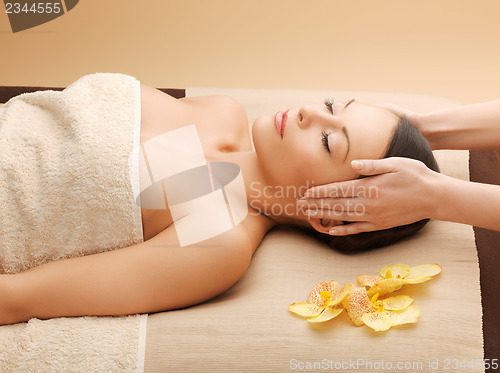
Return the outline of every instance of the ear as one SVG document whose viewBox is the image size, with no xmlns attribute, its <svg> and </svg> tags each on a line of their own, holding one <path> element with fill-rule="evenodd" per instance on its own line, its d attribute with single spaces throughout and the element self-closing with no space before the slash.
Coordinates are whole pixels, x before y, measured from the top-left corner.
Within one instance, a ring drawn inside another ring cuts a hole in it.
<svg viewBox="0 0 500 373">
<path fill-rule="evenodd" d="M 310 218 L 308 220 L 311 226 L 317 231 L 321 233 L 328 234 L 329 234 L 330 229 L 338 225 L 342 225 L 343 223 L 342 221 L 330 219 L 316 218 Z"/>
</svg>

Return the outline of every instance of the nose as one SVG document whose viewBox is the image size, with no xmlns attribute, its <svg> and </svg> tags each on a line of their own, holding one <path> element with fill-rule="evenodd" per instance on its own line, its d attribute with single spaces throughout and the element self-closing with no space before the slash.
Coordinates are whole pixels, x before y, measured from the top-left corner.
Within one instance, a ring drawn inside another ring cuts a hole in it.
<svg viewBox="0 0 500 373">
<path fill-rule="evenodd" d="M 298 124 L 300 128 L 304 129 L 312 125 L 326 126 L 331 127 L 341 127 L 340 123 L 334 115 L 323 105 L 304 105 L 299 109 L 298 114 Z"/>
</svg>

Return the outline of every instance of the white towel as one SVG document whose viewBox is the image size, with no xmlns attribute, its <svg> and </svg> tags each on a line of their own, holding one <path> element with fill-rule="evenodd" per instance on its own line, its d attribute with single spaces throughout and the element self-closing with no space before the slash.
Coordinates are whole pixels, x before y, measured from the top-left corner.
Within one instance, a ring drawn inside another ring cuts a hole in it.
<svg viewBox="0 0 500 373">
<path fill-rule="evenodd" d="M 140 208 L 134 201 L 134 191 L 138 186 L 137 172 L 138 160 L 133 159 L 129 167 L 129 158 L 134 147 L 138 145 L 140 133 L 140 83 L 135 78 L 121 74 L 99 74 L 86 75 L 62 91 L 43 91 L 24 94 L 13 98 L 0 108 L 0 231 L 0 273 L 16 273 L 55 260 L 98 253 L 131 245 L 143 241 Z M 141 371 L 143 366 L 144 334 L 147 314 L 119 317 L 79 317 L 44 320 L 32 319 L 28 322 L 0 327 L 0 372 L 87 371 Z"/>
<path fill-rule="evenodd" d="M 85 76 L 61 92 L 45 91 L 23 94 L 10 100 L 0 108 L 0 203 L 2 210 L 0 217 L 0 273 L 16 273 L 53 260 L 97 253 L 126 246 L 142 241 L 142 228 L 140 218 L 140 210 L 134 202 L 128 160 L 134 144 L 134 131 L 138 132 L 137 107 L 140 107 L 140 84 L 135 78 L 120 74 L 95 74 Z"/>
</svg>

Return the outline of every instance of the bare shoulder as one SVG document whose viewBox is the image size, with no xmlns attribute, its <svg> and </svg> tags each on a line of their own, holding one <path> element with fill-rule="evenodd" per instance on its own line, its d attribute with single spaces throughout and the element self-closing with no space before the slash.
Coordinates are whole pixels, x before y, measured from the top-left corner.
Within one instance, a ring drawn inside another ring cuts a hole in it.
<svg viewBox="0 0 500 373">
<path fill-rule="evenodd" d="M 232 127 L 232 129 L 236 128 L 244 130 L 248 130 L 248 118 L 244 107 L 235 99 L 229 96 L 221 95 L 213 95 L 215 96 L 192 97 L 185 98 L 178 100 L 187 104 L 195 106 L 204 111 L 209 111 L 215 120 L 222 124 Z"/>
<path fill-rule="evenodd" d="M 183 112 L 209 114 L 213 121 L 213 123 L 217 123 L 223 126 L 247 130 L 248 128 L 248 120 L 246 112 L 244 108 L 238 101 L 233 98 L 228 96 L 220 95 L 197 97 L 189 97 L 177 99 L 153 87 L 141 84 L 141 104 L 145 110 L 165 107 L 166 104 L 169 110 L 173 110 L 178 114 Z"/>
<path fill-rule="evenodd" d="M 226 111 L 231 114 L 236 114 L 246 118 L 246 113 L 244 107 L 235 99 L 229 96 L 225 95 L 212 95 L 210 96 L 190 97 L 186 97 L 178 100 L 182 102 L 195 104 L 201 106 L 206 106 L 215 107 L 221 110 Z"/>
<path fill-rule="evenodd" d="M 251 150 L 251 145 L 247 115 L 243 106 L 236 100 L 228 96 L 217 95 L 213 96 L 191 97 L 177 99 L 159 90 L 149 86 L 141 85 L 141 119 L 145 133 L 155 132 L 167 128 L 172 129 L 190 123 L 195 123 L 201 128 L 206 128 L 206 138 L 212 137 L 215 132 L 219 140 L 215 142 L 215 147 L 228 150 Z"/>
<path fill-rule="evenodd" d="M 173 103 L 186 104 L 185 106 L 197 107 L 200 108 L 210 108 L 217 112 L 221 113 L 223 117 L 234 119 L 236 118 L 241 122 L 248 123 L 246 112 L 243 106 L 235 99 L 229 96 L 223 95 L 218 95 L 195 97 L 186 97 L 179 99 L 177 99 L 153 87 L 141 83 L 141 94 L 142 98 L 149 102 L 151 100 L 167 100 Z"/>
</svg>

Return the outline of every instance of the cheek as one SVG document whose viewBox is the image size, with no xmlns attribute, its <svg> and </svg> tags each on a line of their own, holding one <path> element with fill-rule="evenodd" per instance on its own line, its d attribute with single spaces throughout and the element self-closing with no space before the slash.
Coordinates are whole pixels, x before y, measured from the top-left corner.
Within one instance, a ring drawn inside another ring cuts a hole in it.
<svg viewBox="0 0 500 373">
<path fill-rule="evenodd" d="M 311 181 L 311 179 L 320 175 L 320 171 L 322 168 L 319 162 L 316 162 L 313 157 L 308 158 L 303 156 L 302 158 L 298 159 L 296 165 L 296 172 L 301 175 L 308 180 Z"/>
<path fill-rule="evenodd" d="M 288 172 L 293 178 L 295 185 L 302 185 L 311 184 L 312 182 L 316 182 L 317 178 L 321 175 L 322 163 L 318 158 L 317 154 L 312 151 L 308 151 L 296 146 L 293 152 L 288 152 L 286 166 Z"/>
</svg>

